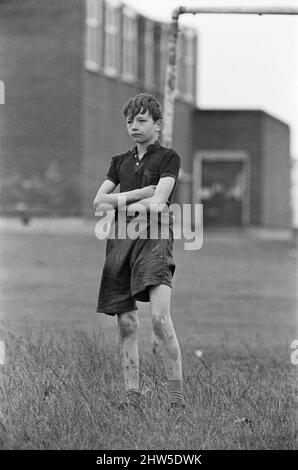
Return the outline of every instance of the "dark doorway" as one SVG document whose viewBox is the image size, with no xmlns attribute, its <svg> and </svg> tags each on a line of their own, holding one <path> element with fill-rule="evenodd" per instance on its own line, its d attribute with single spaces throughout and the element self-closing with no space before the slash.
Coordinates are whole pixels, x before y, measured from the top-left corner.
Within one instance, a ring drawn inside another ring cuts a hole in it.
<svg viewBox="0 0 298 470">
<path fill-rule="evenodd" d="M 215 160 L 210 161 L 202 160 L 202 176 L 201 201 L 203 204 L 203 222 L 204 226 L 241 226 L 243 223 L 243 206 L 245 194 L 245 183 L 244 164 L 243 160 L 235 160 L 231 161 Z"/>
</svg>

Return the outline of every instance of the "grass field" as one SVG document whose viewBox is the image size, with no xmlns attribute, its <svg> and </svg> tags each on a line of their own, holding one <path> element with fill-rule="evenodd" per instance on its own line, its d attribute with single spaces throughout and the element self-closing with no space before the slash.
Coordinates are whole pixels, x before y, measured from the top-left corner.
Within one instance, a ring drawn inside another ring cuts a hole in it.
<svg viewBox="0 0 298 470">
<path fill-rule="evenodd" d="M 0 442 L 2 448 L 109 449 L 266 449 L 297 449 L 297 405 L 294 395 L 296 369 L 290 362 L 290 342 L 297 338 L 297 249 L 287 237 L 256 231 L 210 231 L 205 233 L 203 247 L 197 252 L 183 251 L 183 241 L 175 240 L 176 269 L 172 300 L 172 316 L 182 350 L 188 411 L 182 420 L 166 413 L 167 394 L 161 360 L 150 353 L 150 321 L 148 305 L 140 303 L 140 323 L 141 377 L 144 396 L 144 414 L 119 415 L 110 402 L 119 399 L 124 389 L 116 344 L 116 327 L 114 318 L 95 315 L 98 287 L 104 255 L 105 242 L 95 239 L 93 221 L 65 220 L 37 220 L 25 228 L 17 220 L 1 221 L 1 336 L 6 342 L 6 365 L 2 366 L 2 380 L 0 388 L 2 423 Z M 197 349 L 203 353 L 201 357 L 196 356 Z"/>
</svg>

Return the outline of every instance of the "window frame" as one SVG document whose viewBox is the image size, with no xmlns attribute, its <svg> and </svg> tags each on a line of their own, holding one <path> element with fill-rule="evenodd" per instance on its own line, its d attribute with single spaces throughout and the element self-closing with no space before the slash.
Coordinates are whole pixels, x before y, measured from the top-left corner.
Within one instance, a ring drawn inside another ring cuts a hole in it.
<svg viewBox="0 0 298 470">
<path fill-rule="evenodd" d="M 103 28 L 103 8 L 104 4 L 103 0 L 86 0 L 85 34 L 85 40 L 84 63 L 86 70 L 92 72 L 97 72 L 102 68 L 103 64 L 102 32 Z"/>
<path fill-rule="evenodd" d="M 179 27 L 176 48 L 176 65 L 177 69 L 176 86 L 176 96 L 179 98 L 184 98 L 184 82 L 185 84 L 184 76 L 185 72 L 184 67 L 183 55 L 184 49 L 184 28 Z"/>
<path fill-rule="evenodd" d="M 144 85 L 146 89 L 151 90 L 155 90 L 156 86 L 155 81 L 155 71 L 154 42 L 154 27 L 155 23 L 151 20 L 146 18 L 145 21 L 144 44 L 144 54 L 145 58 L 144 63 Z"/>
<path fill-rule="evenodd" d="M 121 3 L 117 0 L 105 0 L 104 17 L 104 67 L 103 65 L 104 74 L 110 77 L 115 77 L 119 75 L 121 70 L 120 63 L 120 57 L 121 59 L 120 50 L 120 32 L 121 10 Z"/>
<path fill-rule="evenodd" d="M 166 23 L 162 23 L 161 26 L 161 30 L 160 51 L 160 88 L 162 92 L 164 94 L 165 86 L 166 68 L 168 64 L 168 51 L 169 29 L 169 25 Z"/>
<path fill-rule="evenodd" d="M 126 6 L 124 6 L 122 10 L 122 42 L 121 55 L 122 71 L 121 75 L 123 80 L 129 82 L 136 82 L 138 78 L 138 16 L 136 11 Z"/>
</svg>

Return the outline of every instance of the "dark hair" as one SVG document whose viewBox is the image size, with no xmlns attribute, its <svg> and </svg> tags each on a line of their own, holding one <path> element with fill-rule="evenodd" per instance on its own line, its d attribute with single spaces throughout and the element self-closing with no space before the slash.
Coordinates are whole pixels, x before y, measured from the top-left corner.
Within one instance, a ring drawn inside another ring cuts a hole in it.
<svg viewBox="0 0 298 470">
<path fill-rule="evenodd" d="M 148 109 L 148 111 L 154 121 L 162 119 L 162 109 L 161 105 L 157 99 L 152 95 L 144 93 L 140 93 L 129 100 L 125 106 L 124 105 L 123 112 L 124 116 L 130 118 L 134 118 L 138 113 L 145 114 Z"/>
</svg>

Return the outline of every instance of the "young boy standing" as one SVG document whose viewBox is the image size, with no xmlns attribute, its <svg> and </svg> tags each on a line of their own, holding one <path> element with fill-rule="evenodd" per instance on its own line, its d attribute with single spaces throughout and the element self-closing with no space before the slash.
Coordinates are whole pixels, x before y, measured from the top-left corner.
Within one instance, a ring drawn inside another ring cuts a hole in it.
<svg viewBox="0 0 298 470">
<path fill-rule="evenodd" d="M 181 353 L 170 314 L 170 306 L 172 282 L 175 266 L 172 254 L 173 248 L 173 219 L 169 211 L 169 238 L 119 238 L 107 240 L 106 255 L 99 292 L 97 312 L 112 315 L 117 315 L 126 393 L 126 398 L 122 405 L 138 407 L 141 402 L 141 394 L 139 388 L 139 363 L 137 339 L 139 324 L 136 301 L 150 302 L 153 330 L 163 349 L 163 356 L 170 397 L 169 408 L 181 408 L 185 407 L 183 394 Z M 177 181 L 180 165 L 180 157 L 174 150 L 162 147 L 157 140 L 162 127 L 162 113 L 160 104 L 154 96 L 147 94 L 138 94 L 126 104 L 123 111 L 126 121 L 128 134 L 136 144 L 133 150 L 113 157 L 106 178 L 100 187 L 94 201 L 94 210 L 100 212 L 115 209 L 115 226 L 118 222 L 118 211 L 125 211 L 126 220 L 142 207 L 149 211 L 153 208 L 156 213 L 169 206 Z M 119 183 L 121 193 L 111 194 Z"/>
</svg>

